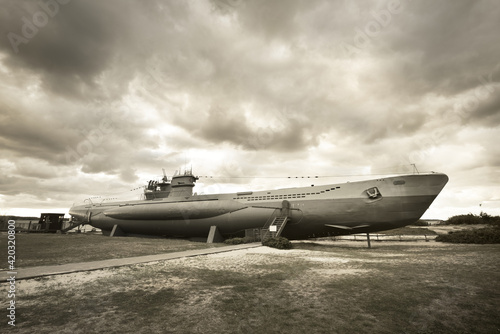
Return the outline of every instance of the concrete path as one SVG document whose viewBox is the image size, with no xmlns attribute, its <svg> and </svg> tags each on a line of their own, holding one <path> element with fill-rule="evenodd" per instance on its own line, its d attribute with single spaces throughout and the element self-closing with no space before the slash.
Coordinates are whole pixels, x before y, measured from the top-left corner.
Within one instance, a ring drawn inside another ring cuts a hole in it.
<svg viewBox="0 0 500 334">
<path fill-rule="evenodd" d="M 29 279 L 37 277 L 55 275 L 94 270 L 131 265 L 142 263 L 169 260 L 185 257 L 189 257 L 212 254 L 262 246 L 262 243 L 251 243 L 249 244 L 232 245 L 220 247 L 185 251 L 152 255 L 134 257 L 110 259 L 97 261 L 43 266 L 20 268 L 14 271 L 0 271 L 0 282 L 6 282 L 8 278 L 15 277 L 15 281 Z"/>
</svg>

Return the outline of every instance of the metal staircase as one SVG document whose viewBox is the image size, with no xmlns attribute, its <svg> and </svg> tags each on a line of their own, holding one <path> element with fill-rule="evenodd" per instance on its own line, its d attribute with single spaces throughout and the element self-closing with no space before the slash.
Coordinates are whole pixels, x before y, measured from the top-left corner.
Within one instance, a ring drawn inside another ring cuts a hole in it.
<svg viewBox="0 0 500 334">
<path fill-rule="evenodd" d="M 285 227 L 288 220 L 288 216 L 278 216 L 273 219 L 269 219 L 267 223 L 264 226 L 261 231 L 261 239 L 262 241 L 275 237 L 279 237 L 284 228 Z"/>
<path fill-rule="evenodd" d="M 91 216 L 92 216 L 92 212 L 90 210 L 90 206 L 86 213 L 85 218 L 81 221 L 70 222 L 70 224 L 69 226 L 65 228 L 60 230 L 62 232 L 60 233 L 65 233 L 75 228 L 86 224 L 90 224 Z"/>
<path fill-rule="evenodd" d="M 261 236 L 261 242 L 271 238 L 280 236 L 288 221 L 289 221 L 289 217 L 291 212 L 290 204 L 287 200 L 283 200 L 281 208 L 276 208 L 272 215 L 269 218 L 261 230 L 260 238 Z"/>
<path fill-rule="evenodd" d="M 69 226 L 63 229 L 61 229 L 61 233 L 65 233 L 72 229 L 82 225 L 84 225 L 87 223 L 85 222 L 76 222 L 78 223 L 73 223 Z"/>
</svg>

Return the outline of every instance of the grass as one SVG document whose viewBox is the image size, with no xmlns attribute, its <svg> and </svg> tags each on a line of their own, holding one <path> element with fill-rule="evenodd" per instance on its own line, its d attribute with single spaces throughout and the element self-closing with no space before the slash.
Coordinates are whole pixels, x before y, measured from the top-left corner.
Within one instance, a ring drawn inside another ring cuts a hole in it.
<svg viewBox="0 0 500 334">
<path fill-rule="evenodd" d="M 224 244 L 208 244 L 201 242 L 194 242 L 182 239 L 127 237 L 108 237 L 98 234 L 87 233 L 53 234 L 36 233 L 31 234 L 23 233 L 16 233 L 16 266 L 21 268 L 33 266 L 63 264 L 68 263 L 94 261 L 107 259 L 156 254 L 220 246 Z M 7 258 L 7 247 L 1 247 L 2 258 Z M 2 245 L 7 239 L 7 233 L 1 233 Z M 0 268 L 6 269 L 7 264 L 4 260 Z"/>
<path fill-rule="evenodd" d="M 29 283 L 40 288 L 24 289 L 22 281 L 19 286 L 16 332 L 22 333 L 51 333 L 56 332 L 79 333 L 148 333 L 152 332 L 175 333 L 444 333 L 499 333 L 500 321 L 497 315 L 500 299 L 497 284 L 500 280 L 499 263 L 500 245 L 483 245 L 394 242 L 382 243 L 371 249 L 347 246 L 355 243 L 322 243 L 294 242 L 294 249 L 266 254 L 251 254 L 228 257 L 197 257 L 163 262 L 153 265 L 139 265 L 110 270 L 109 275 L 81 283 L 58 283 L 56 278 L 47 278 Z"/>
<path fill-rule="evenodd" d="M 403 227 L 401 228 L 400 228 L 379 232 L 380 234 L 391 235 L 436 235 L 437 233 L 427 228 L 419 227 Z"/>
</svg>

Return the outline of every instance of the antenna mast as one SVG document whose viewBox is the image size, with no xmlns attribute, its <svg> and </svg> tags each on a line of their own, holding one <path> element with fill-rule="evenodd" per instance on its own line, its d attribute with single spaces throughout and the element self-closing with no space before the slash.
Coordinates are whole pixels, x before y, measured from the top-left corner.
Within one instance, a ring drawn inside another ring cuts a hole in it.
<svg viewBox="0 0 500 334">
<path fill-rule="evenodd" d="M 413 166 L 413 174 L 419 174 L 419 172 L 416 166 L 416 164 L 412 163 L 414 164 L 410 164 Z"/>
</svg>

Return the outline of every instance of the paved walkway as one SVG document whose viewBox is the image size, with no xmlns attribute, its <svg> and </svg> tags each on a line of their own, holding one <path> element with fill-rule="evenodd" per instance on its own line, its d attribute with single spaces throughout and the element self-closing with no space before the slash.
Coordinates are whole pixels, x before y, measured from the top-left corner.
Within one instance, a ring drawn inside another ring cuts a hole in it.
<svg viewBox="0 0 500 334">
<path fill-rule="evenodd" d="M 233 245 L 220 247 L 185 251 L 152 255 L 134 257 L 110 259 L 97 261 L 43 266 L 23 268 L 18 268 L 15 272 L 5 271 L 0 271 L 0 282 L 6 282 L 9 277 L 14 276 L 16 281 L 25 279 L 29 279 L 44 276 L 55 275 L 94 270 L 131 265 L 143 263 L 175 259 L 185 257 L 189 257 L 212 254 L 262 246 L 260 242 L 247 244 Z"/>
</svg>

